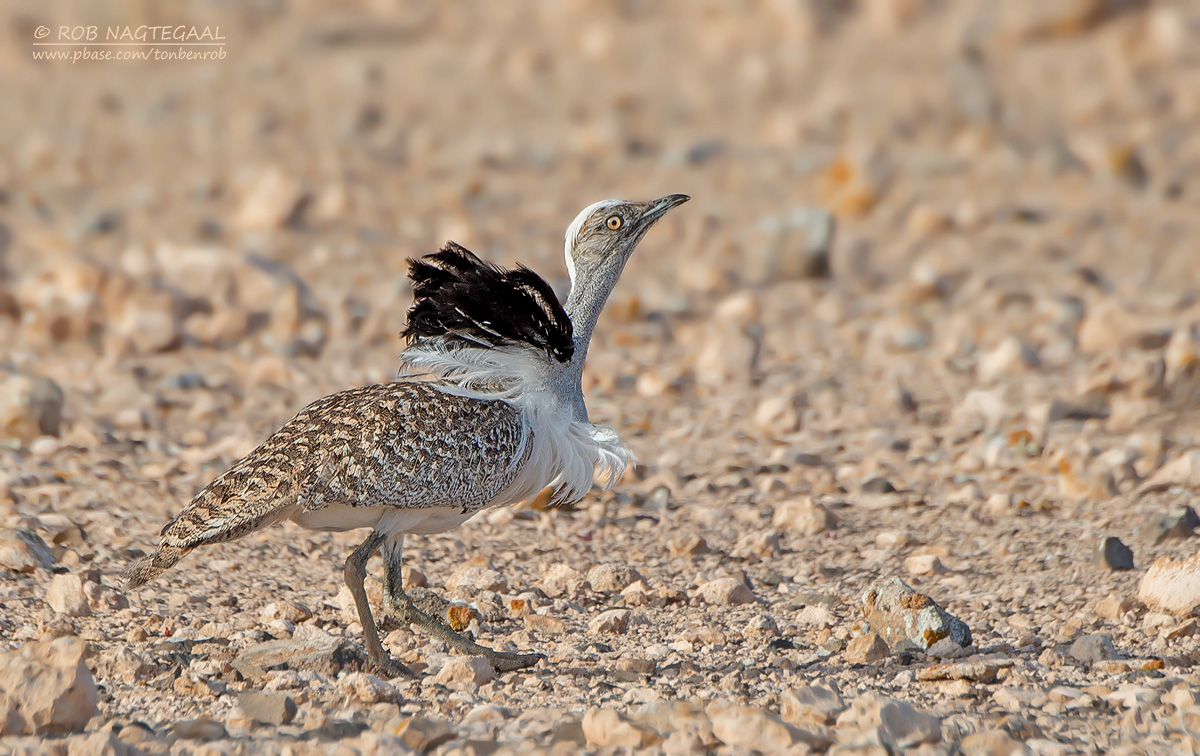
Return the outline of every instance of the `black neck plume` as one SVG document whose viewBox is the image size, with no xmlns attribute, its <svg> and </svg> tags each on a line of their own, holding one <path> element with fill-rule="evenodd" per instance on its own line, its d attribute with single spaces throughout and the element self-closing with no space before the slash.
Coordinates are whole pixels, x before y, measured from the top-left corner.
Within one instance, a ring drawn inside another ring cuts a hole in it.
<svg viewBox="0 0 1200 756">
<path fill-rule="evenodd" d="M 574 350 L 572 322 L 548 283 L 531 270 L 523 266 L 510 270 L 486 263 L 468 250 L 453 242 L 449 242 L 439 252 L 409 261 L 409 277 L 413 285 L 414 299 L 407 316 L 407 327 L 402 333 L 409 343 L 431 338 L 495 347 L 524 343 L 542 351 L 553 360 L 563 363 L 570 361 Z"/>
</svg>

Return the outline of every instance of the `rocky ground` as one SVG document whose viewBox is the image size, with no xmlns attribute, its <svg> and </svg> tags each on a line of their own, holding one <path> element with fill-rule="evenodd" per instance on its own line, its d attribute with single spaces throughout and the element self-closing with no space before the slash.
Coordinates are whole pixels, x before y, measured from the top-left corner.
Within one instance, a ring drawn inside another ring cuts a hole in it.
<svg viewBox="0 0 1200 756">
<path fill-rule="evenodd" d="M 605 751 L 830 754 L 1196 753 L 1200 746 L 1200 567 L 1191 498 L 1200 486 L 1200 89 L 1200 8 L 1190 1 L 1013 0 L 706 3 L 668 2 L 258 4 L 44 3 L 5 10 L 0 130 L 0 753 L 505 753 Z M 407 583 L 453 600 L 447 612 L 486 644 L 547 654 L 544 665 L 505 676 L 391 620 L 384 643 L 419 676 L 386 681 L 361 668 L 359 626 L 340 578 L 343 560 L 364 533 L 318 534 L 288 524 L 194 554 L 150 587 L 125 593 L 119 575 L 190 496 L 308 402 L 332 391 L 392 376 L 409 297 L 404 261 L 452 238 L 494 261 L 529 264 L 565 290 L 560 234 L 580 207 L 605 196 L 648 198 L 675 191 L 695 197 L 647 236 L 600 324 L 585 379 L 592 418 L 620 428 L 642 460 L 616 488 L 569 511 L 495 510 L 448 534 L 410 540 Z M 217 25 L 227 41 L 224 60 L 76 63 L 31 58 L 37 26 Z"/>
</svg>

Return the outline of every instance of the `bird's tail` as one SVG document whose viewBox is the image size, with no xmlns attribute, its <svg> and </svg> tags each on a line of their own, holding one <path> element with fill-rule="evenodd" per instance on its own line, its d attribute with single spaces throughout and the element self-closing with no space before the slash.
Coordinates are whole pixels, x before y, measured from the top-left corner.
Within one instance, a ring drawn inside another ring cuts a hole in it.
<svg viewBox="0 0 1200 756">
<path fill-rule="evenodd" d="M 154 553 L 138 560 L 127 570 L 124 577 L 126 587 L 130 589 L 140 587 L 175 565 L 195 547 L 182 547 L 162 545 Z"/>
</svg>

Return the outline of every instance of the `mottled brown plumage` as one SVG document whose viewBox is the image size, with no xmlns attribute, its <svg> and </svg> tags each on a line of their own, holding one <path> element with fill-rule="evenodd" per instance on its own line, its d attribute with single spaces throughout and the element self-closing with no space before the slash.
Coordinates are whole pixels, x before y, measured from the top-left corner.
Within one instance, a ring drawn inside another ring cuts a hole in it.
<svg viewBox="0 0 1200 756">
<path fill-rule="evenodd" d="M 267 440 L 198 493 L 184 510 L 162 529 L 159 551 L 135 563 L 126 577 L 131 586 L 143 585 L 198 546 L 232 540 L 271 524 L 338 504 L 353 507 L 461 507 L 464 514 L 480 509 L 514 480 L 525 445 L 521 417 L 510 404 L 450 395 L 425 382 L 398 382 L 352 389 L 330 395 L 308 405 Z"/>
</svg>

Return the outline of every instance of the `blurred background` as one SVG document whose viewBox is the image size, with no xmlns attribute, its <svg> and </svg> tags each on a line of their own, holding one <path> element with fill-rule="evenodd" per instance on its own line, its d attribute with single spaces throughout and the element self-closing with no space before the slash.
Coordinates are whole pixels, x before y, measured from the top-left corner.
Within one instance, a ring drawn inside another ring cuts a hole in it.
<svg viewBox="0 0 1200 756">
<path fill-rule="evenodd" d="M 754 589 L 797 660 L 851 639 L 861 591 L 880 573 L 901 573 L 969 623 L 979 645 L 1010 644 L 1029 656 L 1100 627 L 1129 655 L 1199 660 L 1194 626 L 1125 622 L 1140 565 L 1194 551 L 1192 498 L 1200 475 L 1200 4 L 1192 0 L 681 0 L 121 2 L 8 2 L 0 14 L 0 535 L 23 560 L 0 590 L 7 597 L 39 596 L 53 569 L 86 575 L 93 616 L 65 620 L 38 601 L 0 601 L 0 630 L 25 638 L 79 631 L 108 650 L 189 629 L 249 643 L 259 607 L 285 593 L 336 626 L 341 561 L 359 534 L 265 533 L 213 550 L 122 608 L 116 577 L 195 491 L 316 397 L 394 376 L 409 295 L 405 262 L 453 239 L 493 262 L 530 265 L 566 295 L 562 232 L 580 208 L 605 197 L 646 199 L 680 191 L 694 197 L 647 235 L 600 322 L 584 381 L 593 420 L 617 426 L 642 459 L 619 488 L 568 513 L 495 512 L 413 548 L 409 562 L 438 583 L 471 552 L 503 571 L 516 594 L 535 584 L 558 597 L 547 563 L 581 568 L 625 555 L 672 604 L 641 632 L 671 643 L 678 627 L 699 622 L 739 638 L 755 606 L 708 613 L 696 587 L 730 574 Z M 148 26 L 195 27 L 223 40 L 218 60 L 56 60 L 36 57 L 61 31 Z M 773 707 L 779 683 L 721 668 L 720 685 Z M 163 717 L 232 704 L 166 691 Z M 1100 536 L 1122 537 L 1136 552 L 1117 569 L 1094 555 Z M 141 716 L 142 684 L 113 690 L 105 711 Z M 535 689 L 496 687 L 497 700 L 524 707 Z M 12 528 L 38 533 L 55 559 L 12 539 Z M 590 608 L 552 604 L 582 634 Z M 722 640 L 713 653 L 742 670 L 741 647 Z M 815 590 L 835 609 L 800 612 Z M 850 687 L 864 678 L 832 657 Z M 556 658 L 579 658 L 564 636 Z M 590 682 L 570 695 L 592 705 Z"/>
</svg>

